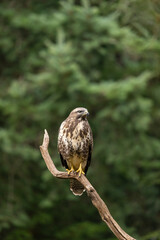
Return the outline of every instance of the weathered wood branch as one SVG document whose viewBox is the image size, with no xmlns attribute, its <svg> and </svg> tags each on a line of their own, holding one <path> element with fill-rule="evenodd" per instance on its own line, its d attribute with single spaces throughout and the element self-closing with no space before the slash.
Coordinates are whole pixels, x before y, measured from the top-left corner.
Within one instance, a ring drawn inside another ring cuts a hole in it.
<svg viewBox="0 0 160 240">
<path fill-rule="evenodd" d="M 82 183 L 86 190 L 87 194 L 90 198 L 92 202 L 92 203 L 97 209 L 102 219 L 108 226 L 117 238 L 121 240 L 134 240 L 136 239 L 130 236 L 125 232 L 121 229 L 121 228 L 113 218 L 110 213 L 108 208 L 104 202 L 100 197 L 94 188 L 90 183 L 87 178 L 83 175 L 82 174 L 80 178 L 78 175 L 78 173 L 70 173 L 70 175 L 69 176 L 67 172 L 64 172 L 58 171 L 53 162 L 49 154 L 48 150 L 49 140 L 49 136 L 46 130 L 45 130 L 42 147 L 41 145 L 40 148 L 40 150 L 44 160 L 49 170 L 52 174 L 54 176 L 58 178 L 66 179 L 73 178 L 77 179 L 80 183 Z"/>
</svg>

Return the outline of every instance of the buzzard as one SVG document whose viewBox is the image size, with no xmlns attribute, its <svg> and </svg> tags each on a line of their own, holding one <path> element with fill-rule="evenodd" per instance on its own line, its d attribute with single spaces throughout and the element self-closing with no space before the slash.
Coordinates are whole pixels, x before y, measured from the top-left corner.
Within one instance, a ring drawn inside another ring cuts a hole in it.
<svg viewBox="0 0 160 240">
<path fill-rule="evenodd" d="M 68 172 L 68 174 L 73 171 L 75 171 L 79 173 L 79 177 L 82 174 L 86 174 L 91 161 L 92 150 L 93 146 L 93 141 L 92 132 L 88 122 L 87 117 L 89 114 L 87 109 L 82 107 L 78 107 L 72 111 L 71 112 L 66 120 L 63 121 L 61 125 L 59 130 L 58 141 L 58 149 L 60 156 L 62 164 L 66 169 Z M 78 195 L 78 196 L 82 195 L 85 190 L 82 184 L 80 183 L 75 179 L 71 179 L 70 182 L 70 189 L 73 193 L 74 195 Z"/>
</svg>

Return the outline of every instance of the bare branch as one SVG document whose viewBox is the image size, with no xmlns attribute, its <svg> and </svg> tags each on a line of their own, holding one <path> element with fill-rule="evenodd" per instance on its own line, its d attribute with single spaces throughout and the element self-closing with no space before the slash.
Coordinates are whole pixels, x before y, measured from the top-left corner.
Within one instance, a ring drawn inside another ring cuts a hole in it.
<svg viewBox="0 0 160 240">
<path fill-rule="evenodd" d="M 87 178 L 83 175 L 82 174 L 80 178 L 78 175 L 78 173 L 70 173 L 70 175 L 69 176 L 67 172 L 64 172 L 58 171 L 53 162 L 49 154 L 48 150 L 49 140 L 49 136 L 46 130 L 45 130 L 42 147 L 41 145 L 40 148 L 40 150 L 44 160 L 48 168 L 48 169 L 52 174 L 54 176 L 58 178 L 66 179 L 73 178 L 77 179 L 83 185 L 86 190 L 87 194 L 90 198 L 92 202 L 92 203 L 97 209 L 102 219 L 108 226 L 117 238 L 121 240 L 136 240 L 136 239 L 130 236 L 125 232 L 121 229 L 121 228 L 113 218 L 110 213 L 108 209 L 108 208 L 104 202 L 100 197 L 94 188 L 90 183 Z"/>
</svg>

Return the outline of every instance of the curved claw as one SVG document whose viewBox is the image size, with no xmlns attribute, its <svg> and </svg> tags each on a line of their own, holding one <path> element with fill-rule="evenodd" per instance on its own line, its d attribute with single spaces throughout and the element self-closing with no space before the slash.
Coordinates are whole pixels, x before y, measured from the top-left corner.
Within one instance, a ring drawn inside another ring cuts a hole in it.
<svg viewBox="0 0 160 240">
<path fill-rule="evenodd" d="M 75 172 L 79 172 L 79 176 L 80 178 L 81 174 L 85 174 L 85 173 L 82 169 L 81 163 L 77 171 Z"/>
<path fill-rule="evenodd" d="M 75 170 L 73 168 L 72 166 L 70 170 L 68 169 L 65 170 L 68 172 L 68 175 Z"/>
</svg>

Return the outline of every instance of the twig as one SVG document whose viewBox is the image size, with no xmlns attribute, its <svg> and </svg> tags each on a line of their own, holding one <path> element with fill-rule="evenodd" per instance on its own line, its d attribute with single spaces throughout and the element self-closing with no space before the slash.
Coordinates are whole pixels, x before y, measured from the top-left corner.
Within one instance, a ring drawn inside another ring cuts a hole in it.
<svg viewBox="0 0 160 240">
<path fill-rule="evenodd" d="M 46 130 L 45 130 L 42 147 L 41 145 L 40 148 L 40 150 L 44 160 L 49 170 L 52 174 L 54 176 L 58 178 L 66 179 L 73 178 L 77 179 L 85 188 L 88 196 L 89 196 L 91 200 L 93 205 L 97 208 L 102 219 L 108 226 L 117 238 L 121 240 L 136 240 L 136 239 L 130 236 L 125 232 L 121 229 L 121 228 L 113 218 L 110 213 L 108 208 L 104 202 L 100 197 L 94 188 L 90 183 L 87 178 L 83 175 L 82 174 L 80 178 L 78 175 L 78 173 L 70 173 L 70 175 L 69 176 L 67 172 L 64 172 L 58 171 L 53 162 L 49 154 L 48 150 L 49 140 L 49 136 Z"/>
</svg>

